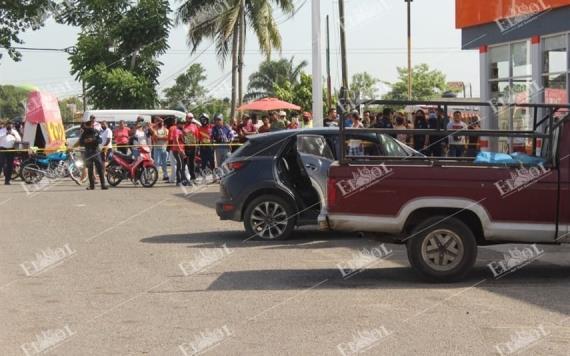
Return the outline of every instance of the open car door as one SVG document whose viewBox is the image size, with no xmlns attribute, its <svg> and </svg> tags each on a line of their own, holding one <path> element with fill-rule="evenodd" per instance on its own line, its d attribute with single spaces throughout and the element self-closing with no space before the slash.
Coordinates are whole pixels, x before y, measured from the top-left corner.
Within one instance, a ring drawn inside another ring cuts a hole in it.
<svg viewBox="0 0 570 356">
<path fill-rule="evenodd" d="M 329 168 L 334 160 L 334 155 L 325 138 L 321 135 L 301 134 L 297 136 L 297 151 L 299 158 L 299 163 L 306 173 L 316 191 L 318 192 L 322 207 L 326 207 L 326 194 L 327 180 Z"/>
</svg>

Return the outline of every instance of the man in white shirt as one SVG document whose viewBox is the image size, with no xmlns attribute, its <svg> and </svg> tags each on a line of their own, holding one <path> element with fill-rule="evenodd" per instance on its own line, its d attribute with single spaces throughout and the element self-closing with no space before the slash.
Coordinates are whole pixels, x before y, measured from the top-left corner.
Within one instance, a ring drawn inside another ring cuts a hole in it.
<svg viewBox="0 0 570 356">
<path fill-rule="evenodd" d="M 449 148 L 448 157 L 463 157 L 465 149 L 466 143 L 466 136 L 460 136 L 450 135 L 449 140 Z M 447 127 L 448 131 L 468 131 L 468 126 L 462 120 L 462 115 L 460 111 L 456 111 L 453 115 L 453 120 L 449 122 Z"/>
<path fill-rule="evenodd" d="M 13 127 L 11 122 L 7 122 L 5 128 L 0 129 L 0 171 L 4 172 L 5 180 L 5 185 L 10 185 L 10 182 L 13 170 L 14 156 L 14 150 L 17 144 L 21 143 L 21 138 L 18 132 Z"/>
<path fill-rule="evenodd" d="M 104 165 L 107 161 L 108 153 L 112 150 L 112 146 L 113 132 L 108 126 L 106 121 L 102 121 L 104 122 L 101 122 L 101 128 L 100 135 L 102 142 L 100 146 L 102 154 L 102 158 Z"/>
</svg>

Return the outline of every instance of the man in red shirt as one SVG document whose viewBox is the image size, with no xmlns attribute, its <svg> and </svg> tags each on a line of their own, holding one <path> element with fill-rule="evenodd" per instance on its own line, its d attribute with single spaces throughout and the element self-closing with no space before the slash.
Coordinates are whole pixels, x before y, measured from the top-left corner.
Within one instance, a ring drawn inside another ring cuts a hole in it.
<svg viewBox="0 0 570 356">
<path fill-rule="evenodd" d="M 200 137 L 200 133 L 198 125 L 194 121 L 194 117 L 192 113 L 188 113 L 186 118 L 187 122 L 183 129 L 184 133 L 185 152 L 186 158 L 186 164 L 190 173 L 192 183 L 194 183 L 196 179 L 195 170 L 196 144 L 198 144 Z"/>
<path fill-rule="evenodd" d="M 184 149 L 183 126 L 187 120 L 183 119 L 178 119 L 176 125 L 172 125 L 169 129 L 168 140 L 168 144 L 171 153 L 174 157 L 176 161 L 176 185 L 179 186 L 182 184 L 187 186 L 187 180 L 185 174 L 185 166 L 184 162 L 185 158 Z"/>
<path fill-rule="evenodd" d="M 113 135 L 114 140 L 115 138 L 115 145 L 117 146 L 117 150 L 123 153 L 123 154 L 127 154 L 128 150 L 127 146 L 129 141 L 130 131 L 128 127 L 126 127 L 125 123 L 122 119 L 119 123 L 118 127 L 114 130 Z"/>
<path fill-rule="evenodd" d="M 208 168 L 213 171 L 214 167 L 214 159 L 213 150 L 211 146 L 212 125 L 210 124 L 208 114 L 203 113 L 200 117 L 201 128 L 199 128 L 200 138 L 200 144 L 203 144 L 207 146 L 200 146 L 201 169 L 204 170 Z"/>
</svg>

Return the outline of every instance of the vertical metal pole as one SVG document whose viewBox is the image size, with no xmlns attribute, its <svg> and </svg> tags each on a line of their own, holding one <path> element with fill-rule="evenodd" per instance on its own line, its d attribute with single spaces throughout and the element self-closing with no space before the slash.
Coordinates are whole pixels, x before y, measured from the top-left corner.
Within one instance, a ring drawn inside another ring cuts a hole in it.
<svg viewBox="0 0 570 356">
<path fill-rule="evenodd" d="M 412 43 L 411 42 L 411 2 L 414 0 L 405 0 L 407 3 L 407 45 L 408 51 L 407 49 L 408 69 L 408 100 L 412 100 L 412 87 L 413 79 L 412 66 L 411 47 Z"/>
<path fill-rule="evenodd" d="M 312 106 L 313 122 L 314 127 L 323 127 L 323 89 L 322 66 L 321 39 L 321 21 L 320 0 L 312 0 L 312 88 L 313 104 Z"/>
<path fill-rule="evenodd" d="M 86 102 L 87 102 L 86 97 L 86 91 L 85 82 L 86 81 L 82 80 L 82 94 L 83 106 L 83 110 L 84 112 L 88 110 L 87 109 Z"/>
<path fill-rule="evenodd" d="M 344 0 L 339 0 L 339 9 L 340 31 L 341 58 L 342 66 L 342 86 L 348 90 L 348 75 L 347 54 L 346 44 L 345 25 L 345 17 L 344 4 Z"/>
<path fill-rule="evenodd" d="M 327 80 L 327 109 L 330 110 L 332 106 L 332 84 L 331 77 L 330 54 L 330 32 L 329 21 L 329 17 L 327 14 L 326 19 L 326 30 L 327 46 L 326 50 Z"/>
</svg>

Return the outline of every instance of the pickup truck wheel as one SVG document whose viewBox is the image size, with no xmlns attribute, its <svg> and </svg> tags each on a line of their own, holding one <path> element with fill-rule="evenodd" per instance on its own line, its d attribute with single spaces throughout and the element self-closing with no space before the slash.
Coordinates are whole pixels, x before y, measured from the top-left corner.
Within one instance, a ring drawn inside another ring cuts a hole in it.
<svg viewBox="0 0 570 356">
<path fill-rule="evenodd" d="M 411 265 L 423 278 L 437 282 L 448 282 L 462 279 L 471 269 L 476 261 L 477 253 L 477 242 L 470 228 L 458 219 L 438 216 L 426 220 L 416 227 L 407 243 L 408 258 Z"/>
<path fill-rule="evenodd" d="M 271 195 L 263 195 L 253 200 L 248 206 L 244 215 L 244 225 L 247 232 L 251 237 L 255 237 L 259 239 L 271 241 L 282 240 L 289 238 L 295 226 L 295 222 L 293 209 L 289 203 L 280 197 Z"/>
</svg>

